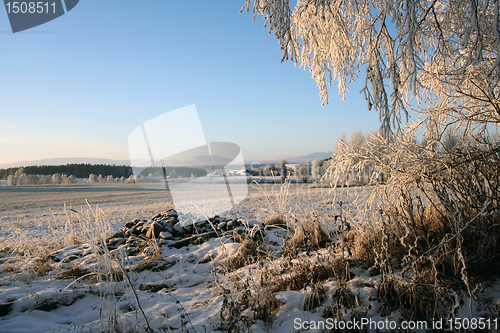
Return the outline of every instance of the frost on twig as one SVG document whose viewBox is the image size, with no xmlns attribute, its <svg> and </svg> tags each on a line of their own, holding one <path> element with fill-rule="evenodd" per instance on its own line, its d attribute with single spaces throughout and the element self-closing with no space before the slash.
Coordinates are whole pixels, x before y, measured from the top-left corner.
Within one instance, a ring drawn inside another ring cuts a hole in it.
<svg viewBox="0 0 500 333">
<path fill-rule="evenodd" d="M 363 75 L 366 83 L 362 91 L 367 101 L 368 109 L 377 109 L 380 114 L 382 136 L 387 137 L 398 130 L 410 111 L 420 112 L 426 115 L 426 119 L 438 119 L 440 123 L 451 122 L 500 123 L 499 87 L 500 71 L 500 45 L 499 2 L 483 0 L 473 1 L 390 1 L 380 0 L 364 1 L 358 0 L 352 1 L 298 0 L 295 7 L 291 9 L 289 0 L 246 0 L 243 10 L 249 11 L 252 7 L 254 16 L 262 15 L 269 30 L 278 39 L 283 55 L 283 60 L 288 59 L 310 71 L 318 86 L 323 104 L 328 103 L 328 88 L 334 80 L 338 81 L 339 93 L 344 96 L 350 82 Z"/>
</svg>

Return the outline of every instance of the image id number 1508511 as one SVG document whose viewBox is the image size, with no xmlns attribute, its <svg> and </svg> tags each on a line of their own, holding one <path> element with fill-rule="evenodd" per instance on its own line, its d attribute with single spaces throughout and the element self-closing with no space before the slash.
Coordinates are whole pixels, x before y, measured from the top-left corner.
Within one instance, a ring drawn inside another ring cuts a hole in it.
<svg viewBox="0 0 500 333">
<path fill-rule="evenodd" d="M 50 3 L 49 1 L 43 2 L 9 2 L 5 3 L 8 14 L 14 13 L 12 14 L 23 13 L 21 14 L 29 13 L 33 13 L 31 14 L 38 13 L 38 14 L 45 13 L 56 13 L 56 3 L 54 2 Z"/>
<path fill-rule="evenodd" d="M 479 318 L 481 319 L 474 318 L 468 319 L 470 318 L 456 318 L 452 319 L 448 319 L 448 324 L 452 330 L 459 330 L 463 329 L 466 330 L 473 329 L 471 330 L 481 329 L 479 330 L 488 329 L 486 330 L 494 329 L 494 330 L 498 329 L 498 324 L 497 319 L 491 319 Z"/>
</svg>

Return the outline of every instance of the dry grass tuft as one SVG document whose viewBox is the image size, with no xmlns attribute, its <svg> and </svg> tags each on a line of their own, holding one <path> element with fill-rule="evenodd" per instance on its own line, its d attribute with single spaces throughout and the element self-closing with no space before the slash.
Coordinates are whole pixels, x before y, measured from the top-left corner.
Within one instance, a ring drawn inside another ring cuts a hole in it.
<svg viewBox="0 0 500 333">
<path fill-rule="evenodd" d="M 398 284 L 394 277 L 386 277 L 384 276 L 376 286 L 378 294 L 379 299 L 381 304 L 381 315 L 384 316 L 389 314 L 395 309 L 398 302 L 398 294 L 396 289 Z"/>
<path fill-rule="evenodd" d="M 261 320 L 265 322 L 269 322 L 271 318 L 275 315 L 276 311 L 284 304 L 275 297 L 273 293 L 266 289 L 259 289 L 253 293 L 243 293 L 241 299 L 239 298 L 238 302 L 240 307 L 245 308 L 250 308 L 252 312 L 254 320 Z"/>
<path fill-rule="evenodd" d="M 89 284 L 96 284 L 104 281 L 109 282 L 119 282 L 123 281 L 124 276 L 122 272 L 119 270 L 113 270 L 110 272 L 97 272 L 90 277 L 89 280 Z"/>
<path fill-rule="evenodd" d="M 48 274 L 52 269 L 49 263 L 50 261 L 50 257 L 48 256 L 42 256 L 35 259 L 33 264 L 30 269 L 32 273 L 38 276 L 44 276 Z"/>
<path fill-rule="evenodd" d="M 453 219 L 453 216 L 441 205 L 438 207 L 434 204 L 429 203 L 424 209 L 423 216 L 422 231 L 425 235 L 426 231 L 430 231 L 436 236 L 441 238 L 445 234 L 450 232 L 449 222 Z"/>
<path fill-rule="evenodd" d="M 292 262 L 278 272 L 274 269 L 266 268 L 263 274 L 263 283 L 267 284 L 272 292 L 277 292 L 287 290 L 301 290 L 309 286 L 311 286 L 334 276 L 334 273 L 330 263 L 323 264 L 319 263 L 314 264 L 309 261 L 299 261 L 297 262 Z"/>
<path fill-rule="evenodd" d="M 351 291 L 343 286 L 342 286 L 336 290 L 335 291 L 333 295 L 335 299 L 337 305 L 340 305 L 348 309 L 352 309 L 360 305 L 361 301 L 358 296 L 353 295 Z"/>
<path fill-rule="evenodd" d="M 339 289 L 335 290 L 333 296 L 335 300 L 335 304 L 330 304 L 325 310 L 324 314 L 324 318 L 329 318 L 334 319 L 337 321 L 341 321 L 345 320 L 345 315 L 349 315 L 353 318 L 366 318 L 366 314 L 360 315 L 356 308 L 361 305 L 361 301 L 359 297 L 352 294 L 350 290 L 342 286 Z M 346 328 L 343 329 L 339 328 L 328 328 L 324 333 L 343 332 L 351 332 L 353 331 Z"/>
<path fill-rule="evenodd" d="M 11 273 L 19 271 L 18 270 L 17 268 L 11 265 L 8 265 L 4 267 L 2 271 L 7 273 Z"/>
<path fill-rule="evenodd" d="M 157 239 L 153 239 L 146 242 L 142 243 L 143 245 L 139 250 L 142 254 L 146 255 L 148 261 L 163 261 Z"/>
<path fill-rule="evenodd" d="M 446 317 L 452 308 L 455 307 L 458 300 L 450 296 L 448 291 L 444 288 L 440 287 L 436 289 L 435 285 L 427 284 L 405 283 L 401 281 L 397 281 L 394 277 L 383 277 L 377 286 L 377 289 L 381 305 L 381 315 L 385 316 L 394 311 L 400 311 L 407 318 L 414 318 L 422 320 L 432 320 L 432 318 L 439 318 Z"/>
<path fill-rule="evenodd" d="M 314 311 L 317 307 L 321 306 L 325 299 L 325 290 L 321 284 L 317 283 L 312 286 L 313 287 L 307 288 L 309 289 L 302 303 L 302 310 L 307 311 Z"/>
<path fill-rule="evenodd" d="M 281 301 L 276 298 L 272 289 L 273 283 L 268 280 L 267 276 L 261 275 L 259 281 L 254 280 L 255 274 L 248 273 L 247 278 L 243 279 L 238 275 L 233 275 L 232 279 L 234 291 L 237 295 L 237 303 L 227 294 L 229 290 L 224 290 L 224 300 L 221 312 L 221 322 L 225 323 L 226 331 L 239 331 L 237 330 L 227 330 L 229 326 L 234 326 L 236 322 L 242 322 L 246 321 L 247 324 L 260 320 L 269 323 L 276 312 L 283 304 Z"/>
<path fill-rule="evenodd" d="M 345 286 L 348 281 L 351 280 L 352 276 L 350 269 L 349 261 L 343 258 L 336 258 L 331 265 L 331 267 L 333 271 L 333 273 L 340 283 Z"/>
<path fill-rule="evenodd" d="M 251 332 L 250 326 L 251 326 L 250 320 L 247 316 L 243 315 L 241 310 L 237 302 L 233 300 L 228 291 L 224 289 L 223 294 L 223 300 L 221 308 L 219 315 L 220 322 L 220 326 L 217 330 L 221 331 L 241 333 L 246 332 Z"/>
<path fill-rule="evenodd" d="M 320 248 L 324 248 L 329 240 L 328 236 L 317 219 L 315 217 L 310 221 L 301 223 L 297 221 L 298 222 L 295 227 L 294 234 L 290 241 L 292 246 L 298 249 L 303 249 L 307 251 L 312 250 L 316 250 Z"/>
<path fill-rule="evenodd" d="M 367 267 L 371 267 L 375 264 L 376 256 L 376 251 L 380 249 L 382 234 L 381 230 L 373 228 L 372 224 L 355 224 L 346 236 L 347 241 L 346 244 L 348 250 L 351 254 L 351 258 L 357 260 L 361 260 L 365 263 Z"/>
<path fill-rule="evenodd" d="M 84 269 L 77 265 L 73 266 L 60 273 L 55 276 L 55 278 L 60 279 L 75 279 L 83 276 L 87 274 L 89 272 L 85 269 Z"/>
<path fill-rule="evenodd" d="M 274 214 L 266 221 L 268 225 L 272 225 L 286 227 L 286 221 L 282 214 Z"/>
<path fill-rule="evenodd" d="M 227 271 L 233 271 L 250 264 L 254 263 L 258 258 L 258 250 L 259 244 L 251 238 L 244 238 L 241 243 L 241 246 L 236 254 L 228 259 L 228 264 Z"/>
<path fill-rule="evenodd" d="M 301 226 L 299 226 L 299 227 L 295 229 L 293 236 L 290 241 L 293 247 L 296 248 L 300 248 L 304 247 L 304 243 L 308 240 L 304 239 L 306 238 L 306 233 L 303 227 Z"/>
<path fill-rule="evenodd" d="M 409 318 L 415 318 L 425 320 L 431 320 L 436 317 L 438 309 L 437 306 L 436 297 L 433 285 L 414 284 L 404 285 L 401 282 L 397 290 L 399 298 L 399 305 L 402 310 L 404 315 Z M 443 313 L 444 316 L 446 313 Z"/>
</svg>

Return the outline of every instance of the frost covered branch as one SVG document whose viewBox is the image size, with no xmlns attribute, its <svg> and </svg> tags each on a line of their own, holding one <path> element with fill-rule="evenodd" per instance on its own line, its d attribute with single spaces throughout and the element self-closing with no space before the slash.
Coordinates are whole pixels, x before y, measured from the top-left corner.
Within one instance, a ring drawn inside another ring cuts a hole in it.
<svg viewBox="0 0 500 333">
<path fill-rule="evenodd" d="M 270 33 L 274 33 L 284 54 L 282 60 L 288 59 L 310 71 L 318 86 L 323 104 L 328 102 L 328 88 L 334 80 L 338 81 L 339 94 L 345 95 L 348 85 L 363 72 L 365 77 L 365 86 L 362 91 L 368 103 L 368 109 L 374 108 L 380 112 L 382 134 L 387 137 L 400 127 L 410 111 L 437 114 L 442 121 L 470 122 L 474 121 L 499 123 L 500 119 L 498 110 L 500 91 L 498 85 L 500 78 L 500 44 L 499 1 L 480 0 L 476 1 L 451 0 L 413 1 L 358 0 L 352 1 L 298 0 L 293 11 L 288 0 L 246 0 L 244 8 L 248 11 L 253 8 L 254 17 L 262 14 Z M 424 106 L 420 110 L 417 105 Z"/>
</svg>

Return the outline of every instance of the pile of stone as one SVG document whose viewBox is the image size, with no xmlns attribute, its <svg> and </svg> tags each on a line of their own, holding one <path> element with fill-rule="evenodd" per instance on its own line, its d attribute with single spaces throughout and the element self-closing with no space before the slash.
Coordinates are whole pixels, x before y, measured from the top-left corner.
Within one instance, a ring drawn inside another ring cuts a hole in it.
<svg viewBox="0 0 500 333">
<path fill-rule="evenodd" d="M 272 225 L 260 223 L 255 220 L 243 222 L 236 218 L 228 218 L 216 216 L 195 223 L 187 224 L 180 222 L 178 213 L 174 210 L 170 209 L 149 219 L 137 219 L 126 223 L 124 228 L 120 230 L 106 240 L 106 247 L 112 252 L 125 249 L 129 256 L 135 256 L 151 246 L 151 239 L 157 239 L 160 246 L 164 245 L 175 248 L 180 248 L 192 244 L 200 244 L 213 237 L 224 237 L 236 239 L 238 235 L 244 235 L 255 240 L 264 238 L 265 234 L 271 232 Z M 68 263 L 79 258 L 84 257 L 94 252 L 94 248 L 89 244 L 78 244 L 52 253 L 51 258 L 56 262 Z"/>
<path fill-rule="evenodd" d="M 234 233 L 243 234 L 246 230 L 251 229 L 251 235 L 257 235 L 263 232 L 265 225 L 254 220 L 244 223 L 237 219 L 233 219 L 217 216 L 191 224 L 180 223 L 178 214 L 175 210 L 171 209 L 163 213 L 157 214 L 148 220 L 142 219 L 136 219 L 125 224 L 125 228 L 119 231 L 107 240 L 107 247 L 112 250 L 125 245 L 130 248 L 129 254 L 133 254 L 138 246 L 145 241 L 152 239 L 158 239 L 160 244 L 180 248 L 189 244 L 199 244 L 208 239 L 214 237 L 233 235 Z"/>
</svg>

